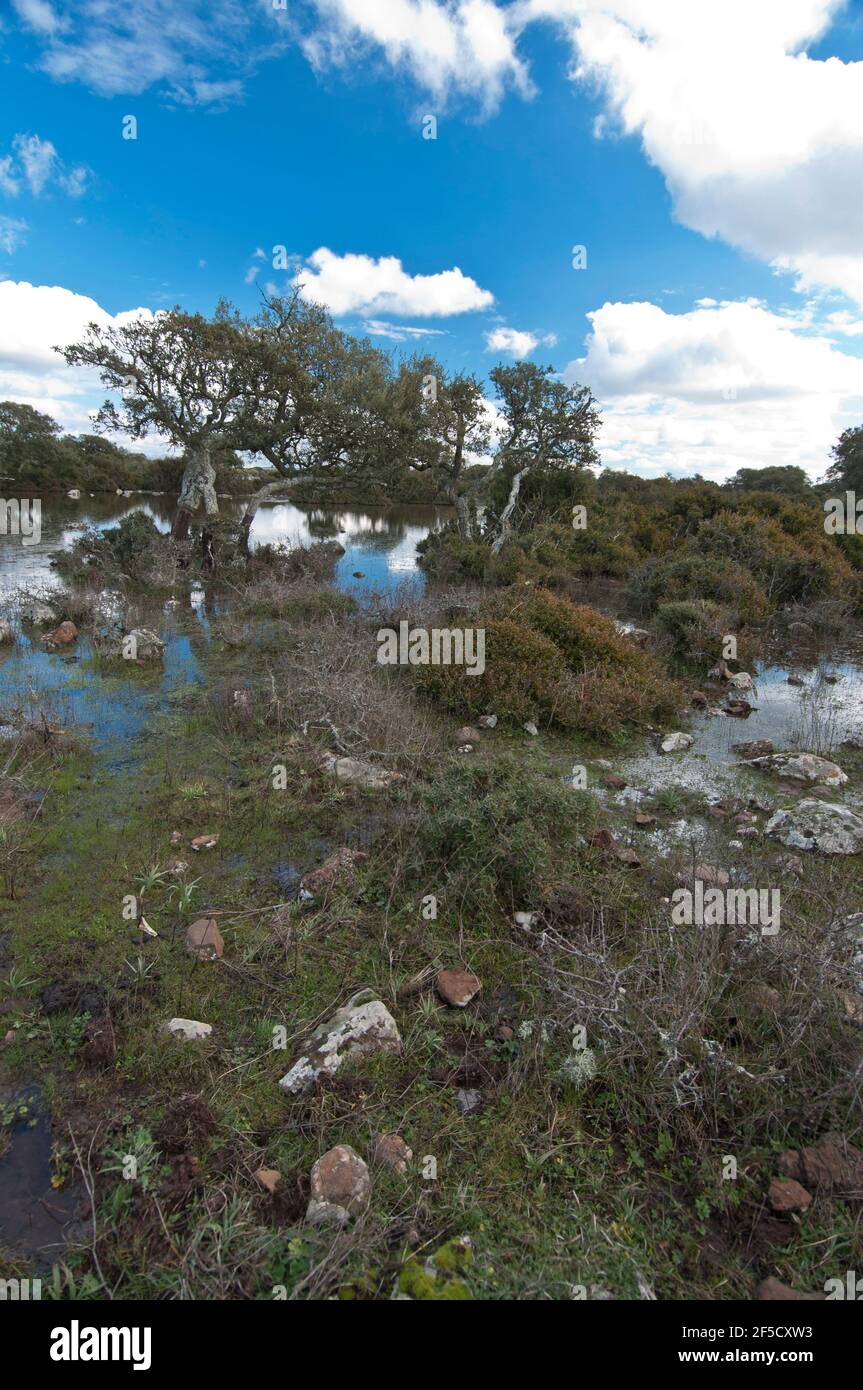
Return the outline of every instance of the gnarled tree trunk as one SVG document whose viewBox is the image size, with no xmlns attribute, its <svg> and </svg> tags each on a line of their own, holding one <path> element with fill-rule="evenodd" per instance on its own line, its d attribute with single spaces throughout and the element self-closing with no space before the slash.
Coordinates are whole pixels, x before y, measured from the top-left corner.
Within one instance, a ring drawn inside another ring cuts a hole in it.
<svg viewBox="0 0 863 1390">
<path fill-rule="evenodd" d="M 279 491 L 286 491 L 290 482 L 284 478 L 279 478 L 273 482 L 266 484 L 250 497 L 240 523 L 239 538 L 239 547 L 242 554 L 248 557 L 250 531 L 259 506 L 269 496 L 277 495 Z"/>
<path fill-rule="evenodd" d="M 516 505 L 523 477 L 530 471 L 528 467 L 524 467 L 516 473 L 513 477 L 508 501 L 500 517 L 498 533 L 491 546 L 491 553 L 496 556 L 512 532 L 511 517 Z"/>
<path fill-rule="evenodd" d="M 188 450 L 186 456 L 183 477 L 171 534 L 174 539 L 185 539 L 188 535 L 190 523 L 195 512 L 203 507 L 208 518 L 218 514 L 218 503 L 215 487 L 215 468 L 211 460 L 212 440 Z"/>
</svg>

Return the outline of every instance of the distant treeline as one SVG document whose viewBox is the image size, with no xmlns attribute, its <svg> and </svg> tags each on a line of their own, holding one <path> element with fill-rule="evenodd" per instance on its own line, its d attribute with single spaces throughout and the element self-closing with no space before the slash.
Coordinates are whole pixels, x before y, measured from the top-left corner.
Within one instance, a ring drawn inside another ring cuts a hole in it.
<svg viewBox="0 0 863 1390">
<path fill-rule="evenodd" d="M 11 495 L 42 495 L 74 489 L 95 493 L 130 489 L 178 494 L 184 470 L 184 456 L 152 458 L 140 452 L 122 448 L 100 434 L 63 434 L 55 419 L 27 405 L 0 401 L 0 489 Z M 399 502 L 430 503 L 446 500 L 438 482 L 432 475 L 415 473 L 405 468 L 402 476 L 390 477 L 386 493 L 372 481 L 344 479 L 337 485 L 328 487 L 326 499 L 334 504 Z M 276 475 L 270 466 L 249 468 L 233 450 L 214 451 L 217 492 L 247 496 Z M 321 503 L 321 487 L 312 476 L 284 488 L 297 503 Z"/>
</svg>

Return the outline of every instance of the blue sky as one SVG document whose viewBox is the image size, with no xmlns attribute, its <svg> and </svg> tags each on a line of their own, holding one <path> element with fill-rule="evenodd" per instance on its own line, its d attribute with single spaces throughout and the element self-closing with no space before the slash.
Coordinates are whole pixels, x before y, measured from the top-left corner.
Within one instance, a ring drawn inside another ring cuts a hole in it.
<svg viewBox="0 0 863 1390">
<path fill-rule="evenodd" d="M 286 285 L 293 273 L 350 328 L 396 348 L 434 350 L 449 366 L 485 376 L 495 362 L 526 354 L 592 386 L 604 408 L 603 457 L 612 466 L 720 477 L 758 463 L 799 462 L 817 477 L 838 430 L 863 418 L 863 17 L 859 6 L 823 0 L 699 0 L 310 0 L 280 8 L 253 0 L 139 0 L 106 16 L 95 0 L 12 0 L 3 12 L 0 44 L 0 393 L 53 411 L 67 428 L 82 429 L 99 389 L 52 358 L 50 348 L 96 312 L 109 316 L 175 304 L 209 313 L 220 295 L 253 312 L 260 284 Z M 289 274 L 272 269 L 272 247 L 284 245 L 293 260 Z M 571 266 L 574 245 L 587 248 L 587 269 Z M 137 139 L 122 139 L 123 119 L 137 119 Z M 426 115 L 437 118 L 437 139 L 422 138 Z"/>
</svg>

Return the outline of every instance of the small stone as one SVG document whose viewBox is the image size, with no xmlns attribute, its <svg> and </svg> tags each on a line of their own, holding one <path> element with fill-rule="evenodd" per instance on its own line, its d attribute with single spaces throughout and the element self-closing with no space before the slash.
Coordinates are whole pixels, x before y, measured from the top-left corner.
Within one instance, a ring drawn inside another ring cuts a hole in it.
<svg viewBox="0 0 863 1390">
<path fill-rule="evenodd" d="M 413 1157 L 413 1153 L 401 1136 L 394 1132 L 390 1132 L 379 1136 L 374 1149 L 374 1162 L 381 1166 L 387 1167 L 402 1174 L 406 1173 L 408 1164 Z"/>
<path fill-rule="evenodd" d="M 463 1008 L 474 998 L 481 988 L 481 981 L 476 975 L 469 971 L 463 970 L 441 970 L 438 974 L 436 980 L 436 987 L 439 994 L 446 1003 L 454 1007 Z"/>
<path fill-rule="evenodd" d="M 732 744 L 732 750 L 742 758 L 749 760 L 770 756 L 774 751 L 774 745 L 771 740 L 764 739 L 747 742 Z"/>
<path fill-rule="evenodd" d="M 514 923 L 523 930 L 529 930 L 532 926 L 536 916 L 533 912 L 518 911 L 514 913 Z"/>
<path fill-rule="evenodd" d="M 137 628 L 123 635 L 119 642 L 118 655 L 127 660 L 142 662 L 161 660 L 165 645 L 157 634 L 148 629 Z"/>
<path fill-rule="evenodd" d="M 617 774 L 609 774 L 602 779 L 605 786 L 612 790 L 624 790 L 628 784 L 626 779 Z"/>
<path fill-rule="evenodd" d="M 685 883 L 691 880 L 700 881 L 706 886 L 717 887 L 726 887 L 730 882 L 730 875 L 726 870 L 707 864 L 697 864 L 691 874 L 686 872 L 678 874 L 678 881 Z"/>
<path fill-rule="evenodd" d="M 368 1206 L 371 1194 L 371 1177 L 367 1165 L 350 1145 L 336 1145 L 314 1163 L 311 1173 L 311 1197 L 307 1218 L 316 1224 L 329 1221 L 341 1226 L 352 1216 L 360 1215 Z M 337 1212 L 330 1212 L 329 1208 L 336 1208 Z"/>
<path fill-rule="evenodd" d="M 498 722 L 498 717 L 494 714 L 481 716 L 478 721 L 478 725 L 480 729 L 491 729 L 495 728 Z"/>
<path fill-rule="evenodd" d="M 590 848 L 599 849 L 603 851 L 610 851 L 616 848 L 616 840 L 612 831 L 606 828 L 601 828 L 592 832 L 588 838 L 588 844 Z"/>
<path fill-rule="evenodd" d="M 863 996 L 856 994 L 852 994 L 845 992 L 840 992 L 839 997 L 844 1007 L 846 1018 L 848 1022 L 858 1025 L 863 1025 Z"/>
<path fill-rule="evenodd" d="M 481 735 L 478 729 L 470 726 L 465 726 L 455 731 L 454 740 L 458 746 L 475 744 L 481 742 Z"/>
<path fill-rule="evenodd" d="M 281 1174 L 279 1170 L 264 1168 L 260 1168 L 254 1172 L 253 1176 L 262 1188 L 271 1194 L 275 1193 Z"/>
<path fill-rule="evenodd" d="M 637 868 L 641 866 L 641 861 L 635 851 L 629 848 L 620 848 L 615 851 L 615 856 L 618 861 L 629 867 Z"/>
<path fill-rule="evenodd" d="M 356 867 L 367 860 L 368 854 L 345 847 L 342 847 L 329 857 L 323 864 L 304 875 L 300 881 L 300 887 L 310 898 L 325 894 L 337 884 L 340 886 L 354 882 Z"/>
<path fill-rule="evenodd" d="M 812 1204 L 812 1197 L 800 1183 L 793 1179 L 773 1179 L 770 1184 L 767 1199 L 772 1210 L 777 1213 L 786 1213 L 805 1210 Z"/>
<path fill-rule="evenodd" d="M 647 828 L 657 823 L 657 817 L 653 815 L 645 813 L 637 813 L 634 818 L 634 824 L 640 828 Z"/>
<path fill-rule="evenodd" d="M 217 844 L 220 838 L 220 833 L 213 834 L 203 834 L 193 838 L 191 842 L 191 847 L 195 852 L 212 848 Z"/>
<path fill-rule="evenodd" d="M 830 684 L 835 684 L 840 682 L 843 678 L 842 674 L 837 672 L 829 672 L 823 674 L 823 680 Z"/>
<path fill-rule="evenodd" d="M 53 646 L 60 646 L 69 645 L 78 639 L 78 630 L 73 622 L 66 620 L 59 625 L 52 633 L 43 638 L 45 642 Z"/>
<path fill-rule="evenodd" d="M 660 745 L 662 753 L 670 753 L 687 750 L 694 744 L 694 738 L 690 735 L 680 731 L 675 731 L 663 737 Z"/>
<path fill-rule="evenodd" d="M 194 1020 L 176 1017 L 172 1019 L 163 1025 L 164 1030 L 171 1035 L 181 1038 L 186 1041 L 202 1040 L 212 1035 L 212 1025 Z"/>
<path fill-rule="evenodd" d="M 182 833 L 178 830 L 174 830 L 171 834 L 170 839 L 170 844 L 175 845 L 181 843 L 182 839 Z"/>
<path fill-rule="evenodd" d="M 476 1090 L 457 1089 L 456 1094 L 456 1102 L 460 1115 L 466 1117 L 476 1113 L 482 1108 L 482 1093 Z"/>
<path fill-rule="evenodd" d="M 538 736 L 539 731 L 536 725 L 533 721 L 528 721 L 523 726 L 524 730 L 531 736 Z"/>
<path fill-rule="evenodd" d="M 372 791 L 385 790 L 394 783 L 403 780 L 402 774 L 396 771 L 384 769 L 359 759 L 348 757 L 337 757 L 331 754 L 325 754 L 322 760 L 323 767 L 334 775 L 339 782 L 357 786 L 362 790 Z"/>
<path fill-rule="evenodd" d="M 190 955 L 201 960 L 213 960 L 223 957 L 224 943 L 215 918 L 202 918 L 194 922 L 187 928 L 185 940 L 186 951 Z"/>
<path fill-rule="evenodd" d="M 317 1027 L 306 1043 L 304 1052 L 278 1084 L 289 1093 L 296 1094 L 311 1090 L 319 1077 L 334 1075 L 346 1059 L 381 1052 L 395 1052 L 401 1050 L 401 1039 L 395 1020 L 380 1000 L 364 997 L 371 991 L 361 991 L 328 1020 Z"/>
<path fill-rule="evenodd" d="M 706 708 L 708 704 L 708 700 L 706 694 L 700 691 L 694 691 L 691 696 L 691 702 L 694 707 Z"/>
</svg>

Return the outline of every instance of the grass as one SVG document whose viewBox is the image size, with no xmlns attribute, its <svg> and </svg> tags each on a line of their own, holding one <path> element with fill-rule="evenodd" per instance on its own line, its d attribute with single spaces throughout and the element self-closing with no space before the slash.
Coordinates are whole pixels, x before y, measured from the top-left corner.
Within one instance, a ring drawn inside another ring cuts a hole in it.
<svg viewBox="0 0 863 1390">
<path fill-rule="evenodd" d="M 7 1078 L 39 1077 L 55 1120 L 57 1180 L 85 1175 L 95 1192 L 97 1239 L 67 1249 L 51 1275 L 51 1297 L 230 1299 L 389 1298 L 398 1286 L 419 1295 L 485 1299 L 746 1298 L 768 1273 L 804 1289 L 854 1265 L 860 1208 L 822 1195 L 802 1218 L 776 1222 L 765 1213 L 764 1196 L 780 1150 L 838 1128 L 859 1144 L 859 1035 L 843 1021 L 835 989 L 846 962 L 837 925 L 859 897 L 860 865 L 809 861 L 803 881 L 785 884 L 779 945 L 753 948 L 737 935 L 669 934 L 660 905 L 683 863 L 656 861 L 633 873 L 585 843 L 605 814 L 592 795 L 562 786 L 561 762 L 589 761 L 594 745 L 577 735 L 495 730 L 467 758 L 453 750 L 446 725 L 372 664 L 352 612 L 336 615 L 332 635 L 294 606 L 263 667 L 255 665 L 255 630 L 238 628 L 203 653 L 209 684 L 153 712 L 136 761 L 119 772 L 78 746 L 49 754 L 25 776 L 50 784 L 50 813 L 28 827 L 14 896 L 2 903 L 14 955 L 0 990 L 24 1001 L 8 1016 L 17 1038 L 0 1056 Z M 312 1096 L 290 1099 L 277 1086 L 310 1028 L 363 986 L 375 988 L 400 1025 L 403 1052 L 352 1063 Z M 369 1156 L 377 1134 L 397 1129 L 415 1153 L 408 1176 L 376 1169 L 370 1212 L 341 1235 L 302 1225 L 311 1164 L 336 1142 Z M 360 830 L 369 854 L 354 889 L 308 909 L 279 907 L 278 863 L 311 868 Z M 390 753 L 407 775 L 386 794 L 369 797 L 339 785 L 319 768 L 333 735 L 314 719 L 327 713 L 358 757 L 378 751 L 392 709 Z M 98 987 L 110 1008 L 118 1051 L 112 1064 L 85 1063 L 81 1053 L 88 1016 L 72 1010 L 46 1016 L 38 1010 L 38 989 L 59 979 Z M 445 1009 L 431 988 L 436 969 L 464 964 L 481 976 L 483 993 L 466 1011 Z M 186 922 L 213 912 L 226 943 L 222 962 L 192 961 L 182 947 Z M 474 1257 L 447 1285 L 422 1278 L 425 1260 L 466 1234 Z M 213 1023 L 213 1039 L 199 1047 L 165 1038 L 159 1024 L 176 1014 Z M 579 1025 L 597 1059 L 596 1074 L 577 1085 L 566 1066 Z M 123 894 L 140 893 L 158 940 L 142 942 L 122 913 Z M 254 693 L 251 716 L 237 718 L 225 696 L 243 674 Z M 778 846 L 753 848 L 752 872 L 777 882 Z M 769 984 L 783 999 L 778 1017 L 767 1017 L 752 998 L 753 981 Z M 195 892 L 183 903 L 167 864 L 185 859 Z M 482 1111 L 464 1119 L 455 1102 L 458 1088 L 481 1090 Z M 251 1175 L 261 1165 L 283 1174 L 276 1199 L 262 1192 Z M 699 810 L 682 795 L 659 794 L 659 816 Z M 512 924 L 513 909 L 535 909 L 542 918 L 532 933 Z M 188 841 L 202 832 L 219 832 L 216 848 L 193 854 Z M 702 1040 L 720 1040 L 728 1066 L 709 1061 Z M 320 685 L 303 663 L 316 642 Z M 737 1158 L 738 1179 L 722 1179 L 727 1155 Z M 285 789 L 273 788 L 273 764 L 285 767 Z M 438 899 L 435 917 L 422 912 L 429 894 Z"/>
</svg>

